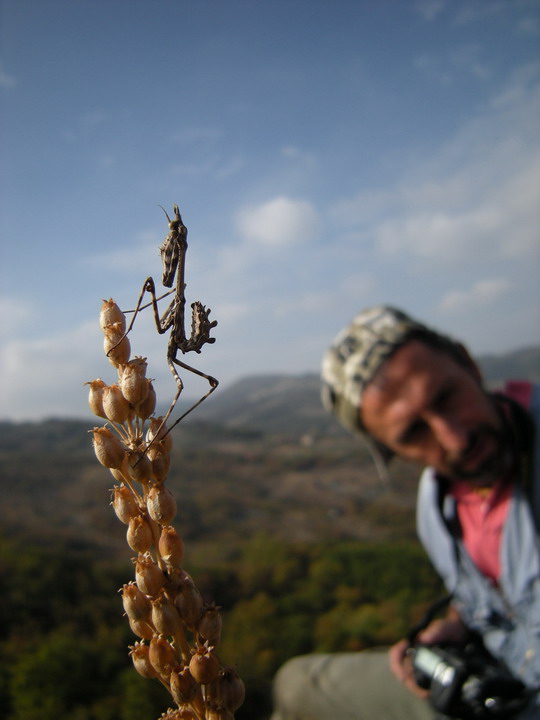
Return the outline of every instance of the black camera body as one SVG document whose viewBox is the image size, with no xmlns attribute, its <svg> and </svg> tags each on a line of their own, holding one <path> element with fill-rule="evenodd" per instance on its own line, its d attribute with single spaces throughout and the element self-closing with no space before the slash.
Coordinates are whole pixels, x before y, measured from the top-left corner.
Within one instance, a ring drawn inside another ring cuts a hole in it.
<svg viewBox="0 0 540 720">
<path fill-rule="evenodd" d="M 488 720 L 492 718 L 511 718 L 513 714 L 524 708 L 531 697 L 524 684 L 512 676 L 506 668 L 497 663 L 483 647 L 475 643 L 461 647 L 450 647 L 415 645 L 410 649 L 415 680 L 419 686 L 429 691 L 429 699 L 433 708 L 447 717 L 468 720 Z"/>
</svg>

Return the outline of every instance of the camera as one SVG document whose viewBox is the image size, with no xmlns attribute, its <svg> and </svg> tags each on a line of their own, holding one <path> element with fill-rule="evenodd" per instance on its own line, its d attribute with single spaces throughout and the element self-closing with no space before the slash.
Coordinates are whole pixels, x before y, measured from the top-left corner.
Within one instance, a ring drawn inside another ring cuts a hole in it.
<svg viewBox="0 0 540 720">
<path fill-rule="evenodd" d="M 499 664 L 483 647 L 472 643 L 463 647 L 450 647 L 414 645 L 408 650 L 412 660 L 414 678 L 419 686 L 429 691 L 429 699 L 432 707 L 444 717 L 467 720 L 488 720 L 492 718 L 511 718 L 513 714 L 524 708 L 530 698 L 530 694 L 522 682 L 513 677 L 507 669 Z"/>
</svg>

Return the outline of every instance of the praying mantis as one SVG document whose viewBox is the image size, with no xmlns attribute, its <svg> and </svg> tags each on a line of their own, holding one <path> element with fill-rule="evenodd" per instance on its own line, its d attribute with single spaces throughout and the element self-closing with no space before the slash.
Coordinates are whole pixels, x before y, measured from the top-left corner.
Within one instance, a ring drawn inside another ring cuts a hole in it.
<svg viewBox="0 0 540 720">
<path fill-rule="evenodd" d="M 148 277 L 144 283 L 129 325 L 124 334 L 123 338 L 131 331 L 139 312 L 152 304 L 156 329 L 159 334 L 170 333 L 167 351 L 167 363 L 177 385 L 177 391 L 156 435 L 160 433 L 174 410 L 184 386 L 177 367 L 182 368 L 207 380 L 209 384 L 209 390 L 176 420 L 167 430 L 167 434 L 182 420 L 205 400 L 218 387 L 218 380 L 178 358 L 178 352 L 185 354 L 192 351 L 200 353 L 204 343 L 213 344 L 216 338 L 210 336 L 211 330 L 217 325 L 217 321 L 210 321 L 209 317 L 211 310 L 198 301 L 191 304 L 191 334 L 187 337 L 185 327 L 185 268 L 188 231 L 182 220 L 178 205 L 174 203 L 173 208 L 174 216 L 172 220 L 165 209 L 161 206 L 168 220 L 169 231 L 160 248 L 160 252 L 163 266 L 162 283 L 164 287 L 172 288 L 176 276 L 176 287 L 158 298 L 153 277 Z M 173 299 L 161 317 L 158 301 L 172 294 Z M 143 306 L 142 303 L 146 293 L 151 295 L 151 303 Z"/>
</svg>

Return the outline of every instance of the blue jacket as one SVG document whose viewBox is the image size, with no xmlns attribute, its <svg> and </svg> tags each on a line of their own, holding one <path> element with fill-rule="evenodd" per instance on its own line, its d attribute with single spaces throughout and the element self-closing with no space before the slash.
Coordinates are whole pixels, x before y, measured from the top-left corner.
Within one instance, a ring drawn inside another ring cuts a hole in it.
<svg viewBox="0 0 540 720">
<path fill-rule="evenodd" d="M 451 530 L 456 514 L 453 500 L 449 495 L 441 499 L 440 482 L 431 468 L 427 468 L 421 477 L 417 505 L 417 526 L 420 539 L 438 573 L 453 596 L 453 603 L 466 625 L 481 635 L 485 645 L 492 655 L 503 661 L 512 672 L 531 688 L 540 686 L 540 546 L 538 535 L 540 524 L 540 386 L 535 386 L 529 410 L 534 422 L 536 431 L 533 447 L 533 461 L 526 487 L 519 483 L 515 485 L 501 541 L 501 576 L 498 588 L 476 568 L 459 538 L 459 532 Z"/>
</svg>

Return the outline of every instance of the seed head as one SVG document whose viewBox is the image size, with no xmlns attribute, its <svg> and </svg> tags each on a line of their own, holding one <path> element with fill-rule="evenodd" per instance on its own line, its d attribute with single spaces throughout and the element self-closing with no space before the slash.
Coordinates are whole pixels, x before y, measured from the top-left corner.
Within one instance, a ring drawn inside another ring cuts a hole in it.
<svg viewBox="0 0 540 720">
<path fill-rule="evenodd" d="M 158 633 L 165 636 L 173 636 L 182 628 L 182 622 L 180 616 L 176 607 L 163 592 L 151 601 L 152 622 Z"/>
<path fill-rule="evenodd" d="M 136 355 L 136 357 L 120 367 L 120 385 L 123 395 L 129 403 L 135 406 L 144 401 L 148 395 L 149 387 L 148 381 L 146 378 L 146 372 L 147 364 L 146 359 Z"/>
<path fill-rule="evenodd" d="M 138 503 L 133 493 L 125 484 L 113 487 L 113 495 L 112 506 L 119 520 L 125 524 L 129 524 L 131 519 L 140 515 L 141 511 Z"/>
<path fill-rule="evenodd" d="M 118 383 L 113 385 L 105 386 L 102 391 L 102 399 L 103 409 L 107 418 L 113 422 L 122 424 L 127 421 L 132 412 L 129 403 L 123 395 Z"/>
<path fill-rule="evenodd" d="M 169 677 L 170 673 L 177 668 L 178 664 L 176 653 L 174 649 L 166 638 L 161 635 L 156 635 L 150 640 L 149 651 L 149 659 L 152 665 L 159 674 L 164 677 Z"/>
<path fill-rule="evenodd" d="M 120 469 L 124 460 L 126 450 L 117 435 L 113 434 L 109 428 L 105 427 L 96 427 L 92 430 L 93 436 L 93 444 L 95 453 L 97 458 L 101 464 L 108 468 Z"/>
<path fill-rule="evenodd" d="M 150 425 L 146 437 L 147 444 L 150 444 L 155 438 L 162 443 L 165 450 L 170 451 L 172 448 L 173 441 L 171 435 L 168 431 L 166 424 L 163 424 L 163 416 L 158 416 L 160 417 L 150 419 Z"/>
<path fill-rule="evenodd" d="M 135 577 L 137 585 L 141 592 L 147 595 L 156 596 L 165 583 L 165 576 L 163 572 L 153 560 L 149 554 L 139 554 L 135 563 Z"/>
<path fill-rule="evenodd" d="M 169 525 L 175 517 L 177 509 L 175 497 L 165 485 L 156 485 L 151 488 L 148 494 L 147 503 L 147 507 L 150 517 L 161 525 Z"/>
<path fill-rule="evenodd" d="M 189 709 L 184 707 L 185 708 L 173 709 L 168 709 L 167 713 L 162 713 L 159 720 L 197 720 L 197 716 Z"/>
<path fill-rule="evenodd" d="M 152 464 L 151 462 L 145 453 L 138 450 L 127 450 L 128 464 L 128 472 L 130 477 L 134 480 L 140 483 L 148 483 L 152 476 Z"/>
<path fill-rule="evenodd" d="M 232 712 L 225 708 L 217 705 L 213 703 L 209 703 L 205 715 L 205 720 L 234 720 L 234 716 Z"/>
<path fill-rule="evenodd" d="M 180 568 L 184 557 L 184 544 L 182 539 L 177 533 L 173 526 L 163 526 L 161 532 L 158 547 L 160 554 L 169 567 Z"/>
<path fill-rule="evenodd" d="M 120 310 L 119 306 L 111 299 L 103 301 L 100 311 L 100 326 L 103 331 L 109 326 L 113 324 L 118 324 L 122 334 L 125 332 L 125 327 L 126 325 L 124 313 Z"/>
<path fill-rule="evenodd" d="M 145 399 L 135 408 L 137 416 L 144 420 L 148 419 L 154 412 L 156 407 L 156 393 L 151 380 L 147 379 L 146 381 L 148 388 Z"/>
<path fill-rule="evenodd" d="M 219 644 L 221 638 L 222 624 L 222 619 L 219 610 L 221 609 L 213 603 L 204 607 L 202 615 L 197 626 L 197 631 L 200 637 L 210 645 L 215 646 Z"/>
<path fill-rule="evenodd" d="M 84 383 L 90 386 L 88 400 L 91 411 L 99 417 L 106 418 L 106 416 L 103 407 L 103 389 L 106 385 L 104 381 L 100 378 Z"/>
<path fill-rule="evenodd" d="M 151 528 L 146 518 L 142 515 L 138 515 L 131 518 L 129 522 L 129 526 L 126 535 L 127 542 L 131 549 L 137 552 L 142 553 L 149 551 L 153 543 L 153 537 Z"/>
<path fill-rule="evenodd" d="M 186 573 L 184 578 L 180 581 L 175 599 L 175 603 L 184 621 L 188 627 L 194 627 L 201 617 L 203 606 L 203 601 L 200 592 L 190 576 Z"/>
<path fill-rule="evenodd" d="M 159 674 L 151 664 L 149 658 L 149 646 L 141 642 L 137 642 L 132 646 L 130 646 L 130 655 L 132 659 L 134 667 L 140 675 L 146 678 L 154 678 L 159 677 Z"/>
<path fill-rule="evenodd" d="M 214 651 L 214 647 L 209 647 L 205 642 L 206 645 L 198 646 L 193 653 L 189 666 L 190 673 L 197 682 L 204 685 L 211 683 L 217 676 L 220 667 L 220 663 L 218 658 Z"/>
<path fill-rule="evenodd" d="M 150 617 L 151 609 L 151 603 L 147 596 L 141 592 L 133 581 L 122 586 L 122 600 L 124 609 L 129 619 L 134 621 L 145 620 Z"/>
<path fill-rule="evenodd" d="M 197 689 L 197 685 L 187 666 L 180 670 L 171 672 L 169 680 L 170 682 L 171 692 L 176 703 L 179 705 L 190 702 L 194 698 Z"/>
<path fill-rule="evenodd" d="M 155 635 L 155 631 L 151 624 L 149 620 L 133 620 L 128 617 L 129 625 L 134 634 L 143 639 L 149 640 Z"/>
<path fill-rule="evenodd" d="M 166 451 L 161 442 L 155 442 L 148 448 L 147 455 L 152 463 L 152 474 L 157 483 L 162 483 L 166 478 L 169 470 L 171 458 L 170 457 L 170 453 Z"/>
<path fill-rule="evenodd" d="M 231 667 L 227 667 L 220 670 L 216 678 L 212 683 L 209 689 L 209 693 L 217 706 L 225 708 L 233 713 L 236 710 L 243 704 L 245 697 L 245 686 L 235 668 Z"/>
<path fill-rule="evenodd" d="M 130 341 L 127 336 L 124 336 L 124 331 L 120 322 L 116 322 L 108 325 L 104 329 L 104 351 L 110 361 L 115 367 L 127 363 L 129 359 L 131 351 Z"/>
</svg>

